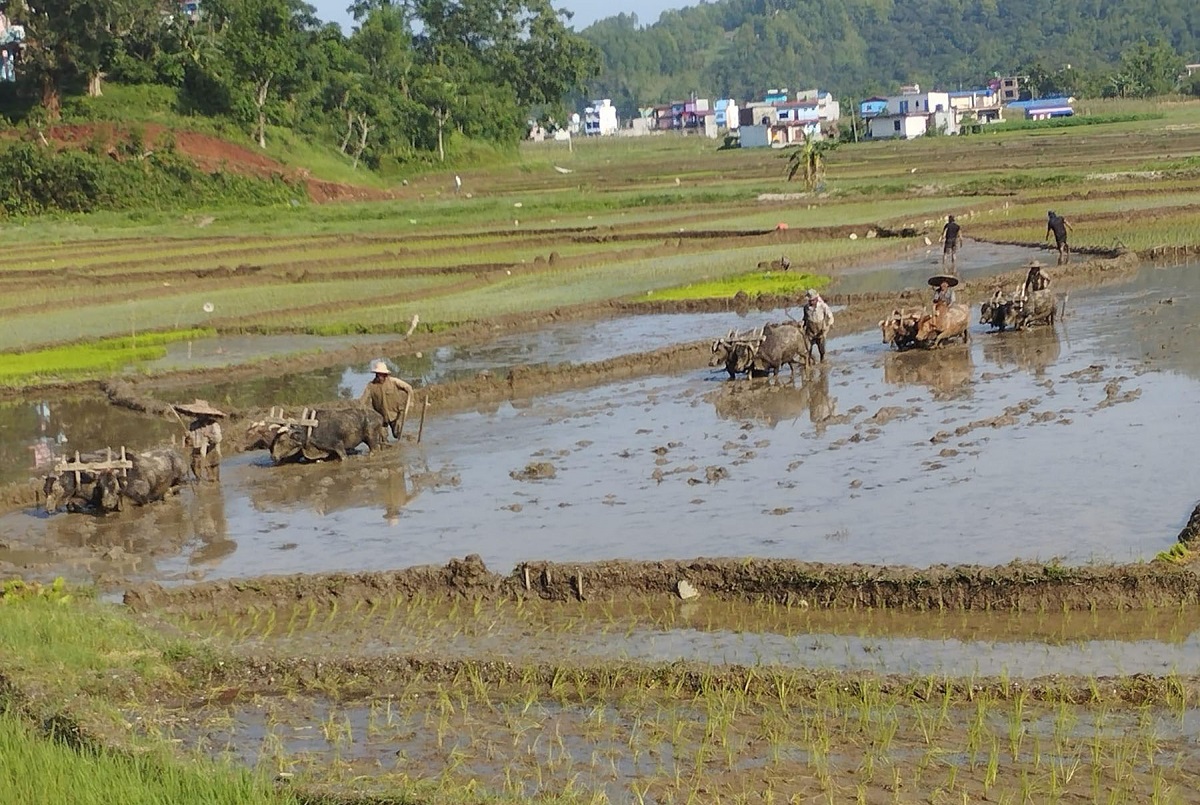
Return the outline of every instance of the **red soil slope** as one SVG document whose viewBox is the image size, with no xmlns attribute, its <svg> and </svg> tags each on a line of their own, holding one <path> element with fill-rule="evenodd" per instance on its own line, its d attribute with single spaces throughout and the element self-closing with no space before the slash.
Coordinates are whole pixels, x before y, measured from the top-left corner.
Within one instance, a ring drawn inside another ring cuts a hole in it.
<svg viewBox="0 0 1200 805">
<path fill-rule="evenodd" d="M 221 170 L 266 178 L 280 177 L 304 184 L 312 201 L 320 203 L 333 201 L 374 200 L 393 197 L 390 192 L 371 188 L 326 181 L 314 178 L 306 170 L 289 168 L 255 149 L 196 132 L 184 130 L 171 129 L 177 150 L 194 161 L 201 169 L 209 171 Z M 58 145 L 82 147 L 103 136 L 112 146 L 118 138 L 118 127 L 102 124 L 54 126 L 46 132 L 47 138 Z M 147 124 L 142 127 L 147 148 L 152 148 L 167 129 L 161 125 Z"/>
</svg>

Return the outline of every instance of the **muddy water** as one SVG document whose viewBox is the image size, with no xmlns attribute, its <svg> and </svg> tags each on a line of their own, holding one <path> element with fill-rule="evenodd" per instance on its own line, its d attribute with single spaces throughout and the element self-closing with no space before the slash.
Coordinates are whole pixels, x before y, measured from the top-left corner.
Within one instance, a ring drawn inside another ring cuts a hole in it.
<svg viewBox="0 0 1200 805">
<path fill-rule="evenodd" d="M 44 397 L 0 405 L 0 483 L 9 483 L 45 474 L 54 457 L 79 451 L 84 452 L 109 446 L 118 449 L 121 445 L 138 449 L 160 443 L 173 432 L 170 423 L 159 423 L 126 411 L 114 408 L 101 398 L 66 398 L 48 392 Z"/>
<path fill-rule="evenodd" d="M 316 627 L 241 639 L 242 648 L 300 656 L 438 655 L 467 659 L 485 657 L 519 663 L 569 659 L 587 664 L 626 661 L 672 662 L 683 660 L 722 664 L 783 666 L 958 677 L 980 676 L 1029 678 L 1051 674 L 1102 675 L 1188 673 L 1200 663 L 1200 635 L 1191 612 L 1072 614 L 842 612 L 764 607 L 703 598 L 683 603 L 667 599 L 521 607 L 487 605 L 477 610 L 434 608 L 404 601 L 399 618 L 389 602 L 374 616 L 333 617 L 322 612 L 312 619 Z M 188 622 L 188 628 L 217 633 L 251 633 L 262 628 L 257 612 L 233 623 L 215 616 L 210 623 Z M 313 616 L 305 606 L 292 604 L 276 611 L 273 623 L 305 623 Z"/>
<path fill-rule="evenodd" d="M 223 335 L 217 337 L 171 343 L 166 346 L 167 353 L 163 358 L 142 364 L 141 368 L 152 371 L 199 370 L 250 362 L 266 358 L 293 355 L 299 353 L 329 351 L 355 346 L 362 341 L 361 337 L 353 336 L 272 335 Z"/>
<path fill-rule="evenodd" d="M 1018 558 L 1071 562 L 1142 560 L 1171 545 L 1198 495 L 1186 469 L 1200 448 L 1198 379 L 1192 327 L 1200 312 L 1200 273 L 1149 269 L 1127 287 L 1071 295 L 1069 319 L 1055 331 L 989 334 L 977 327 L 970 347 L 952 346 L 939 353 L 891 354 L 869 333 L 832 340 L 831 361 L 805 382 L 728 384 L 716 373 L 700 371 L 578 391 L 430 420 L 423 443 L 347 464 L 289 468 L 266 467 L 260 454 L 228 462 L 222 490 L 229 554 L 195 566 L 191 537 L 165 533 L 163 543 L 183 546 L 178 554 L 154 558 L 153 576 L 184 577 L 399 567 L 478 552 L 491 567 L 507 568 L 524 559 L 573 560 L 748 555 L 840 562 L 902 563 L 923 566 L 942 562 L 1003 563 Z M 12 550 L 53 551 L 75 539 L 88 518 L 46 521 L 15 514 L 0 521 Z M 517 479 L 535 461 L 552 465 L 555 477 L 533 481 Z"/>
<path fill-rule="evenodd" d="M 904 254 L 890 258 L 883 264 L 866 263 L 847 270 L 836 277 L 830 291 L 838 293 L 855 294 L 869 292 L 885 292 L 924 287 L 930 274 L 941 272 L 942 245 L 935 242 L 931 246 L 917 245 Z M 992 275 L 1017 268 L 1033 259 L 1048 260 L 1043 250 L 978 242 L 967 240 L 958 253 L 957 272 L 960 277 L 969 280 L 975 277 Z"/>
</svg>

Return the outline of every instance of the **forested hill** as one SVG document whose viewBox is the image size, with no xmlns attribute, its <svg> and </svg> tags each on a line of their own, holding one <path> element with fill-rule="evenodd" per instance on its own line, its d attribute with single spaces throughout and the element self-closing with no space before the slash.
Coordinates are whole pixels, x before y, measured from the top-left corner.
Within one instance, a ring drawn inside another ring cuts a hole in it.
<svg viewBox="0 0 1200 805">
<path fill-rule="evenodd" d="M 604 70 L 589 87 L 592 97 L 611 97 L 627 111 L 631 105 L 665 101 L 696 91 L 703 97 L 757 98 L 767 88 L 785 86 L 795 89 L 817 86 L 845 95 L 894 90 L 901 82 L 952 88 L 978 84 L 995 72 L 1008 73 L 1032 66 L 1054 74 L 1069 64 L 1080 82 L 1104 82 L 1124 50 L 1140 40 L 1167 44 L 1187 62 L 1200 61 L 1200 14 L 1196 0 L 721 0 L 665 13 L 656 23 L 640 29 L 636 15 L 622 15 L 598 21 L 581 33 L 603 51 Z"/>
</svg>

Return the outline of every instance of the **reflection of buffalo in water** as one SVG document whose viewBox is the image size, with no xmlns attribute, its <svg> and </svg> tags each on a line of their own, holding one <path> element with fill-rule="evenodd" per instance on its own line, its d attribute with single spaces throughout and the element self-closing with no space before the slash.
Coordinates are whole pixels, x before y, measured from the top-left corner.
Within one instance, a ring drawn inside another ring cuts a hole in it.
<svg viewBox="0 0 1200 805">
<path fill-rule="evenodd" d="M 1035 328 L 1026 331 L 990 339 L 983 343 L 983 358 L 1002 369 L 1013 365 L 1039 376 L 1059 359 L 1061 347 L 1056 331 L 1051 328 Z"/>
<path fill-rule="evenodd" d="M 971 382 L 973 374 L 973 367 L 970 350 L 966 346 L 932 351 L 910 351 L 887 354 L 884 359 L 884 381 L 889 384 L 904 385 L 924 385 L 939 393 L 947 393 Z"/>
<path fill-rule="evenodd" d="M 266 511 L 302 506 L 323 515 L 335 511 L 351 509 L 382 509 L 387 516 L 398 516 L 400 509 L 419 493 L 421 485 L 408 476 L 405 469 L 366 459 L 350 465 L 335 462 L 304 465 L 284 465 L 277 471 L 254 476 L 247 491 L 255 508 Z"/>
<path fill-rule="evenodd" d="M 823 369 L 810 374 L 806 381 L 781 384 L 760 382 L 725 386 L 710 395 L 719 418 L 743 421 L 761 421 L 773 428 L 781 422 L 795 420 L 806 415 L 815 424 L 819 425 L 835 415 L 837 400 L 829 396 L 828 372 Z"/>
</svg>

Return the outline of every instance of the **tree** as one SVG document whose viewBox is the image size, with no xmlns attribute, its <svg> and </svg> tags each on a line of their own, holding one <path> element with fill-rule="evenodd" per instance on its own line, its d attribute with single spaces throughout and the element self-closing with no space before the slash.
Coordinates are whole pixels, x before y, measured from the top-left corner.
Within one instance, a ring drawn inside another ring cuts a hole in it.
<svg viewBox="0 0 1200 805">
<path fill-rule="evenodd" d="M 266 148 L 265 131 L 267 120 L 266 106 L 278 81 L 297 66 L 299 57 L 296 39 L 298 28 L 292 21 L 299 14 L 312 12 L 312 8 L 287 0 L 205 0 L 204 12 L 217 34 L 220 54 L 227 67 L 226 79 L 248 86 L 256 113 L 255 138 L 261 148 Z"/>
<path fill-rule="evenodd" d="M 1175 89 L 1180 75 L 1183 71 L 1184 61 L 1172 47 L 1164 42 L 1151 45 L 1144 39 L 1121 53 L 1120 72 L 1135 90 L 1132 94 L 1144 97 L 1169 93 Z"/>
<path fill-rule="evenodd" d="M 802 145 L 793 149 L 788 158 L 787 181 L 792 181 L 798 173 L 802 173 L 806 189 L 811 192 L 823 181 L 825 169 L 824 164 L 826 154 L 834 150 L 841 144 L 837 141 L 820 139 L 815 133 L 805 135 Z"/>
<path fill-rule="evenodd" d="M 105 57 L 112 45 L 121 19 L 129 20 L 131 11 L 138 5 L 146 5 L 135 0 L 37 0 L 32 7 L 26 0 L 15 0 L 7 7 L 10 18 L 25 25 L 27 39 L 22 51 L 22 68 L 38 86 L 41 104 L 50 120 L 58 120 L 64 88 L 72 82 L 87 81 L 95 94 L 99 94 L 99 78 Z"/>
</svg>

